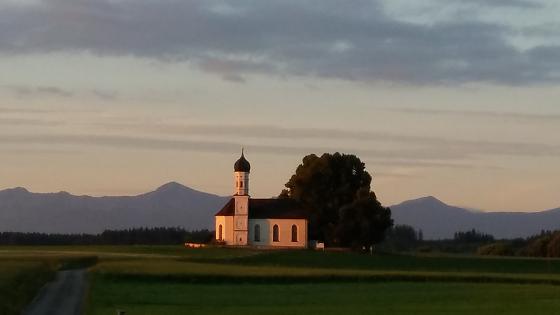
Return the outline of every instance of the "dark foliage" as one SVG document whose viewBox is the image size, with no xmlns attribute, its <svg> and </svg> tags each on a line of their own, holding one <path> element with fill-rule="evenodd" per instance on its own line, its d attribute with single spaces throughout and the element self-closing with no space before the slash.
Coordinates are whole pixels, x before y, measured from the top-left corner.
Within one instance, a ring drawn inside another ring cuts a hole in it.
<svg viewBox="0 0 560 315">
<path fill-rule="evenodd" d="M 185 242 L 193 242 L 208 243 L 213 237 L 213 232 L 207 230 L 191 231 L 190 232 L 180 228 L 173 228 L 162 227 L 158 228 L 137 228 L 122 230 L 107 230 L 100 234 L 95 235 L 87 234 L 56 234 L 34 233 L 4 232 L 0 233 L 0 245 L 163 245 L 182 244 Z"/>
<path fill-rule="evenodd" d="M 408 251 L 415 248 L 419 245 L 422 240 L 422 230 L 416 231 L 412 226 L 404 225 L 396 225 L 386 230 L 385 239 L 380 245 L 381 249 L 385 251 L 395 252 Z"/>
<path fill-rule="evenodd" d="M 309 238 L 325 242 L 329 246 L 339 246 L 360 248 L 367 247 L 382 240 L 386 229 L 392 225 L 390 209 L 383 207 L 378 201 L 370 186 L 372 178 L 365 169 L 365 165 L 357 156 L 337 153 L 331 154 L 326 153 L 319 157 L 313 154 L 303 157 L 303 163 L 297 167 L 296 172 L 285 185 L 287 189 L 281 192 L 280 197 L 290 197 L 303 204 L 308 209 L 309 225 Z"/>
<path fill-rule="evenodd" d="M 481 246 L 477 249 L 477 253 L 478 255 L 501 256 L 510 256 L 514 255 L 514 251 L 510 243 L 506 242 L 499 242 L 495 243 L 489 244 Z"/>
<path fill-rule="evenodd" d="M 550 257 L 560 257 L 560 232 L 557 232 L 552 235 L 547 245 L 547 256 Z"/>
<path fill-rule="evenodd" d="M 460 232 L 456 232 L 454 235 L 454 241 L 460 243 L 481 243 L 490 242 L 494 241 L 494 237 L 492 235 L 479 232 L 474 229 L 470 230 L 472 231 Z"/>
</svg>

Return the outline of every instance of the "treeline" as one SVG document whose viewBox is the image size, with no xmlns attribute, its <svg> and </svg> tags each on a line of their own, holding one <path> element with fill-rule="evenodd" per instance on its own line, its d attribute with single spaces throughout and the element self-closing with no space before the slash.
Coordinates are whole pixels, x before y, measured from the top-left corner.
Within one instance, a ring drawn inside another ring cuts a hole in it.
<svg viewBox="0 0 560 315">
<path fill-rule="evenodd" d="M 560 231 L 543 231 L 539 234 L 528 238 L 520 238 L 505 240 L 496 240 L 492 235 L 480 232 L 474 229 L 467 231 L 457 231 L 452 239 L 436 240 L 424 240 L 422 231 L 407 225 L 396 225 L 386 231 L 385 239 L 382 243 L 378 245 L 377 249 L 381 251 L 388 252 L 451 253 L 503 256 L 550 257 L 560 257 Z"/>
<path fill-rule="evenodd" d="M 545 257 L 560 257 L 560 231 L 541 231 L 541 233 L 526 239 L 502 240 L 485 245 L 478 248 L 477 254 L 482 255 L 507 256 Z"/>
<path fill-rule="evenodd" d="M 6 232 L 0 232 L 0 245 L 169 245 L 182 244 L 185 242 L 208 243 L 213 239 L 214 232 L 206 230 L 187 231 L 181 228 L 157 227 L 155 228 L 136 228 L 120 230 L 107 230 L 99 234 L 58 234 L 36 233 Z"/>
</svg>

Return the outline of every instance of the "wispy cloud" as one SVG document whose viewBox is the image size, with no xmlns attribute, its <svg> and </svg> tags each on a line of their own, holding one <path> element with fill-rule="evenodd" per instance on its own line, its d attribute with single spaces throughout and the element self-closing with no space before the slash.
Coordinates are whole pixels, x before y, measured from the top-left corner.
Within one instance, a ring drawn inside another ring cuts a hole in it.
<svg viewBox="0 0 560 315">
<path fill-rule="evenodd" d="M 386 108 L 387 111 L 426 115 L 462 116 L 463 117 L 467 116 L 481 118 L 492 118 L 502 120 L 509 120 L 517 122 L 521 121 L 536 122 L 560 122 L 560 114 L 549 114 L 529 113 L 513 112 L 491 111 L 461 110 L 434 109 L 424 108 Z"/>
<path fill-rule="evenodd" d="M 0 126 L 8 125 L 17 126 L 59 126 L 64 124 L 64 121 L 45 119 L 20 118 L 4 118 L 0 117 Z"/>
<path fill-rule="evenodd" d="M 338 1 L 267 1 L 241 0 L 225 4 L 221 1 L 192 0 L 186 1 L 169 0 L 161 1 L 139 0 L 133 1 L 91 0 L 44 0 L 34 5 L 4 5 L 0 7 L 0 54 L 19 54 L 87 51 L 100 56 L 133 56 L 163 60 L 167 62 L 187 61 L 205 71 L 217 74 L 234 82 L 241 82 L 245 75 L 255 73 L 271 75 L 311 76 L 368 82 L 377 81 L 421 85 L 459 84 L 473 82 L 488 82 L 510 85 L 526 85 L 560 81 L 560 47 L 549 44 L 525 50 L 516 49 L 509 40 L 512 30 L 508 25 L 484 22 L 476 17 L 429 24 L 409 23 L 398 20 L 386 14 L 383 4 L 378 1 L 358 0 L 351 5 Z M 533 2 L 520 0 L 477 1 L 476 5 L 497 7 L 514 6 L 522 10 L 530 10 L 539 6 Z M 459 1 L 446 1 L 440 6 L 457 6 Z"/>
<path fill-rule="evenodd" d="M 30 114 L 38 114 L 51 113 L 56 112 L 56 110 L 50 109 L 34 108 L 14 107 L 0 107 L 0 113 L 10 113 L 10 114 L 14 113 L 19 114 L 19 113 Z"/>
<path fill-rule="evenodd" d="M 465 163 L 482 156 L 520 156 L 543 157 L 560 157 L 560 145 L 540 143 L 518 142 L 503 142 L 464 140 L 367 132 L 354 132 L 325 129 L 319 130 L 311 130 L 285 129 L 290 131 L 281 135 L 270 132 L 257 136 L 254 141 L 244 141 L 245 145 L 258 152 L 275 154 L 292 155 L 303 155 L 311 153 L 336 152 L 354 153 L 369 159 L 394 161 L 395 165 L 414 162 L 420 165 L 435 167 L 466 167 Z M 80 146 L 101 146 L 119 149 L 162 150 L 216 152 L 226 153 L 236 151 L 243 145 L 237 140 L 231 140 L 238 134 L 234 133 L 225 141 L 216 141 L 212 139 L 194 139 L 159 138 L 151 136 L 103 135 L 69 135 L 65 134 L 51 135 L 0 135 L 0 143 L 27 145 L 31 144 Z M 274 144 L 267 136 L 296 137 L 307 136 L 330 138 L 337 137 L 351 139 L 356 136 L 369 141 L 357 146 L 311 146 L 303 144 L 299 145 L 288 145 Z M 391 149 L 375 144 L 376 141 L 395 142 L 406 144 L 399 148 Z M 261 126 L 252 130 L 265 130 Z M 206 126 L 204 130 L 212 130 Z"/>
<path fill-rule="evenodd" d="M 222 138 L 241 137 L 263 140 L 278 139 L 299 139 L 357 140 L 367 142 L 384 142 L 405 144 L 404 148 L 422 146 L 423 150 L 405 149 L 397 152 L 391 153 L 391 157 L 398 158 L 400 152 L 407 155 L 416 152 L 416 158 L 422 157 L 435 158 L 439 157 L 443 159 L 452 158 L 463 158 L 487 155 L 556 156 L 560 155 L 560 146 L 551 144 L 526 142 L 507 142 L 483 140 L 474 140 L 454 138 L 412 135 L 360 130 L 350 130 L 319 128 L 287 128 L 276 126 L 252 125 L 191 125 L 167 123 L 163 124 L 137 123 L 102 123 L 103 128 L 119 131 L 128 131 L 148 133 L 156 132 L 163 135 L 213 136 L 218 136 Z M 372 144 L 365 144 L 372 147 Z"/>
<path fill-rule="evenodd" d="M 119 94 L 117 91 L 111 90 L 105 90 L 93 89 L 91 92 L 94 96 L 98 98 L 103 100 L 110 101 L 116 100 L 119 98 Z"/>
<path fill-rule="evenodd" d="M 457 0 L 438 0 L 437 2 L 441 5 L 449 5 L 449 3 L 454 3 L 458 5 L 473 5 L 493 8 L 498 7 L 505 7 L 528 8 L 542 8 L 544 4 L 538 1 L 524 0 L 471 0 L 467 1 Z"/>
<path fill-rule="evenodd" d="M 0 88 L 11 92 L 15 94 L 19 97 L 32 97 L 37 96 L 42 97 L 46 96 L 65 97 L 69 97 L 73 96 L 73 92 L 60 88 L 52 86 L 37 86 L 33 87 L 27 86 L 0 86 Z"/>
</svg>

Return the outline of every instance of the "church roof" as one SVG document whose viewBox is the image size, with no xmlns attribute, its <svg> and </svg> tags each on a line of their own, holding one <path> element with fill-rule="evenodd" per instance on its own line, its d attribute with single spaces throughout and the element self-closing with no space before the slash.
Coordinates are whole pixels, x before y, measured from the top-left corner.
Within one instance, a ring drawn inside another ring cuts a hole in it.
<svg viewBox="0 0 560 315">
<path fill-rule="evenodd" d="M 244 152 L 242 150 L 242 154 L 240 158 L 235 162 L 234 167 L 234 171 L 237 172 L 245 172 L 249 173 L 251 168 L 250 163 L 246 160 L 244 156 Z"/>
<path fill-rule="evenodd" d="M 249 219 L 307 219 L 307 214 L 302 205 L 293 199 L 285 198 L 280 198 L 278 199 L 249 199 Z M 233 216 L 235 212 L 235 200 L 233 197 L 215 216 Z"/>
<path fill-rule="evenodd" d="M 215 216 L 232 216 L 234 215 L 235 207 L 235 199 L 233 198 L 231 198 L 218 213 L 215 214 Z"/>
</svg>

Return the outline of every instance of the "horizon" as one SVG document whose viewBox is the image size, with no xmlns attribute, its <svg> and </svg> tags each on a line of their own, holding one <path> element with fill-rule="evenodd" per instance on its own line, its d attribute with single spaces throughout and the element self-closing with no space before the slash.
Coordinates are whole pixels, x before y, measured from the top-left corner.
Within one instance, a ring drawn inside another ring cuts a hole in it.
<svg viewBox="0 0 560 315">
<path fill-rule="evenodd" d="M 560 108 L 555 101 L 560 98 L 560 39 L 556 31 L 559 3 L 552 1 L 425 1 L 417 4 L 402 0 L 363 1 L 351 8 L 333 1 L 311 2 L 284 1 L 263 3 L 245 0 L 228 3 L 222 1 L 0 0 L 0 24 L 4 25 L 0 39 L 0 67 L 7 75 L 0 77 L 0 189 L 20 186 L 33 191 L 65 191 L 80 195 L 108 196 L 141 194 L 165 182 L 176 181 L 200 191 L 226 196 L 232 192 L 232 167 L 243 146 L 252 165 L 251 188 L 254 195 L 266 197 L 278 195 L 305 155 L 338 152 L 357 155 L 373 177 L 372 188 L 384 206 L 432 194 L 449 204 L 487 211 L 542 211 L 559 207 Z"/>
<path fill-rule="evenodd" d="M 105 195 L 83 194 L 77 194 L 70 191 L 33 191 L 21 186 L 6 188 L 1 188 L 0 192 L 10 190 L 22 189 L 31 194 L 54 194 L 63 193 L 78 197 L 91 197 L 95 198 L 110 197 L 135 197 L 149 193 L 155 192 L 168 185 L 178 185 L 190 190 L 200 193 L 213 195 L 217 197 L 221 197 L 225 198 L 232 197 L 232 195 L 220 195 L 215 193 L 202 190 L 181 183 L 176 181 L 171 181 L 150 189 L 146 191 L 133 194 L 123 195 L 125 194 L 115 195 Z M 490 209 L 478 209 L 463 205 L 459 205 L 451 204 L 433 195 L 429 195 L 425 196 L 420 196 L 390 204 L 383 204 L 383 206 L 388 207 L 398 206 L 398 205 L 409 202 L 413 202 L 428 199 L 433 199 L 446 205 L 446 206 L 455 207 L 470 211 L 476 213 L 536 213 L 550 211 L 560 209 L 560 207 L 556 207 L 547 209 L 513 211 L 505 209 L 498 210 Z M 276 198 L 279 196 L 257 196 L 256 199 L 263 198 Z"/>
</svg>

